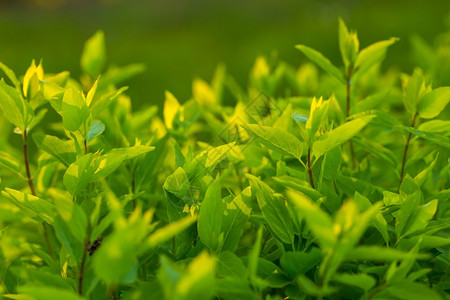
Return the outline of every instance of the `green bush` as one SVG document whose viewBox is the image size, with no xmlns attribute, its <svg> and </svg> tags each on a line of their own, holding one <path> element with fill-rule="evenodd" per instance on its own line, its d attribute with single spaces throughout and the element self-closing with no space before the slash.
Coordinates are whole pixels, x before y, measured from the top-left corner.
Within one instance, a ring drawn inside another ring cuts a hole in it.
<svg viewBox="0 0 450 300">
<path fill-rule="evenodd" d="M 193 96 L 182 104 L 167 91 L 162 115 L 155 106 L 133 112 L 125 87 L 119 88 L 121 82 L 142 71 L 141 64 L 109 69 L 101 76 L 105 63 L 104 34 L 98 31 L 86 44 L 80 63 L 84 74 L 78 82 L 67 72 L 45 75 L 42 64 L 33 62 L 22 79 L 0 62 L 5 78 L 0 81 L 0 107 L 5 117 L 0 120 L 0 225 L 0 283 L 5 298 L 12 299 L 356 299 L 447 299 L 450 285 L 449 266 L 450 191 L 449 186 L 450 112 L 445 109 L 450 99 L 450 87 L 431 86 L 442 81 L 449 65 L 437 63 L 446 55 L 443 49 L 435 59 L 421 40 L 415 39 L 416 58 L 428 61 L 407 76 L 394 68 L 384 69 L 380 65 L 389 47 L 398 41 L 394 38 L 375 43 L 361 50 L 357 36 L 340 20 L 338 37 L 343 66 L 335 66 L 319 52 L 304 45 L 296 46 L 310 61 L 296 69 L 277 59 L 258 58 L 250 74 L 249 88 L 245 90 L 219 66 L 210 84 L 197 78 L 193 83 Z"/>
</svg>

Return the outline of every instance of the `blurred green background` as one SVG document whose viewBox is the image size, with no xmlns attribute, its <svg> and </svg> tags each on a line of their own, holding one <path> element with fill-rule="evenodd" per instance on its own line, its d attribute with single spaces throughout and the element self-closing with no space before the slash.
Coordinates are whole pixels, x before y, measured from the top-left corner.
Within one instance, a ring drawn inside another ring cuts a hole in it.
<svg viewBox="0 0 450 300">
<path fill-rule="evenodd" d="M 338 16 L 342 17 L 349 27 L 357 30 L 362 48 L 373 42 L 393 36 L 402 39 L 388 51 L 385 65 L 394 65 L 406 72 L 411 72 L 410 37 L 415 33 L 431 44 L 438 35 L 450 28 L 450 1 L 440 0 L 398 0 L 359 1 L 355 0 L 336 1 L 326 0 L 319 1 L 231 0 L 224 1 L 188 0 L 147 1 L 139 0 L 80 1 L 70 0 L 12 0 L 0 2 L 0 60 L 12 68 L 19 74 L 24 74 L 32 59 L 43 59 L 46 73 L 69 70 L 74 77 L 80 77 L 79 61 L 84 41 L 99 29 L 103 29 L 106 35 L 108 63 L 119 65 L 141 62 L 147 66 L 146 72 L 127 82 L 135 108 L 143 105 L 161 104 L 164 98 L 164 90 L 170 90 L 182 103 L 190 97 L 192 79 L 199 77 L 209 81 L 218 63 L 226 64 L 228 73 L 234 76 L 242 86 L 246 86 L 250 69 L 257 55 L 272 55 L 275 50 L 279 58 L 296 66 L 307 59 L 293 46 L 299 43 L 308 45 L 320 51 L 340 65 L 337 35 Z"/>
</svg>

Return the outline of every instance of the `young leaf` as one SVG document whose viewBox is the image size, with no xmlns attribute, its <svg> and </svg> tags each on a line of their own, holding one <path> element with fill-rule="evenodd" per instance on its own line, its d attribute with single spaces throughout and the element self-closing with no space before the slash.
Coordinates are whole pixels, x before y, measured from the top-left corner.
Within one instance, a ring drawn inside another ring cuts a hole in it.
<svg viewBox="0 0 450 300">
<path fill-rule="evenodd" d="M 319 157 L 328 152 L 335 147 L 340 145 L 344 143 L 360 132 L 375 116 L 366 116 L 361 118 L 350 121 L 328 132 L 313 143 L 313 152 L 316 157 Z"/>
<path fill-rule="evenodd" d="M 170 192 L 178 198 L 182 199 L 189 191 L 190 187 L 190 183 L 186 173 L 180 166 L 179 168 L 177 168 L 175 172 L 168 176 L 164 184 L 163 188 L 166 192 Z"/>
<path fill-rule="evenodd" d="M 62 116 L 63 120 L 64 128 L 69 131 L 76 131 L 81 129 L 83 135 L 87 134 L 87 121 L 90 116 L 90 112 L 82 93 L 83 92 L 70 88 L 65 91 L 62 104 Z"/>
<path fill-rule="evenodd" d="M 293 190 L 287 190 L 288 199 L 296 208 L 298 213 L 305 218 L 308 225 L 311 230 L 316 238 L 323 249 L 332 249 L 337 241 L 337 238 L 333 230 L 331 218 L 323 211 L 312 201 L 302 194 Z"/>
<path fill-rule="evenodd" d="M 418 130 L 422 131 L 427 132 L 442 134 L 449 136 L 450 134 L 450 121 L 442 120 L 429 120 L 431 121 L 424 122 L 419 125 Z"/>
<path fill-rule="evenodd" d="M 349 33 L 349 32 L 343 20 L 339 18 L 339 46 L 343 62 L 348 71 L 349 67 L 354 65 L 359 51 L 359 41 L 357 37 L 356 33 Z"/>
<path fill-rule="evenodd" d="M 325 71 L 327 72 L 334 77 L 340 82 L 345 85 L 345 80 L 341 71 L 336 67 L 325 57 L 319 52 L 311 48 L 304 45 L 297 45 L 296 48 L 300 50 L 302 52 L 310 59 Z"/>
<path fill-rule="evenodd" d="M 384 57 L 386 53 L 388 47 L 395 43 L 399 39 L 395 38 L 391 38 L 388 40 L 380 41 L 373 44 L 361 50 L 359 53 L 355 63 L 355 69 L 358 69 L 356 74 L 353 76 L 357 77 L 366 72 L 372 67 L 380 62 Z"/>
<path fill-rule="evenodd" d="M 178 280 L 176 286 L 176 295 L 171 299 L 210 299 L 213 297 L 215 288 L 215 259 L 206 252 L 202 252 L 190 262 L 187 269 L 187 273 Z"/>
<path fill-rule="evenodd" d="M 426 94 L 420 101 L 418 105 L 418 113 L 421 118 L 430 119 L 435 117 L 441 113 L 441 112 L 447 105 L 450 100 L 450 87 L 440 87 Z"/>
<path fill-rule="evenodd" d="M 87 186 L 90 181 L 92 176 L 96 170 L 92 164 L 93 159 L 93 155 L 89 153 L 79 158 L 73 163 L 68 167 L 63 177 L 63 181 L 66 188 L 72 195 L 72 196 L 76 196 Z"/>
<path fill-rule="evenodd" d="M 67 167 L 71 164 L 76 160 L 76 151 L 74 143 L 72 140 L 63 141 L 56 137 L 48 135 L 40 134 L 33 134 L 32 136 L 34 141 L 39 148 L 44 151 L 50 154 L 57 159 L 63 164 Z"/>
<path fill-rule="evenodd" d="M 165 92 L 164 111 L 163 109 L 164 120 L 166 128 L 171 129 L 173 128 L 173 124 L 175 120 L 175 118 L 177 114 L 180 110 L 181 106 L 177 99 L 175 98 L 173 94 L 167 91 Z"/>
<path fill-rule="evenodd" d="M 297 137 L 286 131 L 277 128 L 266 126 L 262 126 L 255 124 L 246 124 L 242 125 L 250 134 L 254 136 L 263 144 L 270 149 L 284 154 L 292 156 L 296 158 L 301 162 L 301 158 L 303 150 L 303 145 Z"/>
<path fill-rule="evenodd" d="M 224 240 L 222 248 L 222 251 L 235 251 L 237 248 L 241 237 L 244 231 L 244 226 L 250 216 L 251 210 L 251 188 L 247 186 L 239 195 L 234 198 L 230 198 L 230 201 L 227 201 L 226 208 L 223 220 L 222 231 L 224 234 Z"/>
<path fill-rule="evenodd" d="M 348 274 L 342 273 L 340 274 L 335 274 L 332 279 L 333 281 L 341 283 L 347 285 L 355 286 L 360 288 L 366 291 L 370 290 L 376 283 L 376 280 L 372 277 L 368 275 L 363 273 L 357 274 Z"/>
<path fill-rule="evenodd" d="M 300 274 L 304 274 L 313 268 L 320 263 L 322 256 L 320 249 L 314 246 L 309 252 L 286 252 L 281 256 L 280 263 L 284 271 L 286 271 L 293 279 Z"/>
<path fill-rule="evenodd" d="M 197 219 L 196 215 L 195 217 L 186 217 L 179 220 L 175 222 L 169 224 L 159 229 L 152 233 L 148 239 L 147 244 L 148 242 L 148 247 L 152 248 L 165 242 L 169 240 L 181 232 L 194 223 Z"/>
<path fill-rule="evenodd" d="M 222 229 L 223 217 L 225 209 L 225 204 L 222 199 L 220 183 L 216 181 L 210 185 L 207 190 L 201 206 L 198 221 L 198 234 L 202 242 L 213 251 L 217 250 L 223 241 L 223 234 Z"/>
<path fill-rule="evenodd" d="M 40 222 L 44 221 L 48 223 L 48 224 L 52 224 L 54 220 L 55 210 L 55 206 L 51 203 L 41 198 L 12 189 L 6 187 L 5 190 L 0 193 L 14 204 L 26 215 L 31 218 Z"/>
<path fill-rule="evenodd" d="M 81 300 L 86 299 L 78 295 L 73 291 L 65 289 L 55 287 L 45 286 L 30 286 L 26 285 L 28 286 L 23 286 L 19 287 L 19 293 L 21 294 L 15 295 L 4 295 L 8 297 L 8 298 L 22 300 L 32 300 L 30 299 L 39 300 L 58 300 L 62 299 L 69 300 Z M 22 296 L 24 298 L 17 298 Z"/>
<path fill-rule="evenodd" d="M 88 143 L 96 137 L 102 134 L 105 129 L 105 125 L 100 121 L 96 120 L 91 123 L 91 126 L 87 135 L 86 140 Z"/>
<path fill-rule="evenodd" d="M 0 63 L 0 68 L 10 80 L 14 86 L 15 86 L 16 90 L 20 91 L 20 83 L 15 74 L 14 71 L 1 62 Z"/>
<path fill-rule="evenodd" d="M 0 79 L 0 107 L 8 121 L 18 127 L 22 132 L 26 130 L 28 126 L 31 122 L 34 117 L 34 113 L 29 103 L 23 99 L 19 92 L 14 88 L 10 86 L 5 83 L 4 79 Z"/>
<path fill-rule="evenodd" d="M 396 128 L 399 128 L 407 132 L 410 132 L 415 135 L 426 140 L 443 147 L 447 149 L 450 149 L 450 139 L 447 137 L 432 133 L 419 130 L 412 127 L 403 126 L 399 126 Z"/>
<path fill-rule="evenodd" d="M 256 194 L 257 201 L 263 216 L 272 232 L 284 243 L 288 244 L 292 243 L 293 233 L 293 224 L 288 210 L 286 206 L 285 201 L 281 196 L 274 195 L 274 191 L 266 184 L 258 178 L 250 174 L 246 174 L 252 188 L 252 189 Z"/>
<path fill-rule="evenodd" d="M 81 59 L 81 67 L 84 73 L 88 74 L 92 77 L 96 77 L 101 71 L 106 60 L 105 41 L 104 35 L 103 31 L 97 31 L 93 36 L 86 41 L 83 51 Z"/>
<path fill-rule="evenodd" d="M 21 163 L 18 159 L 6 152 L 2 151 L 0 151 L 0 165 L 1 165 L 6 168 L 7 168 L 12 171 L 18 173 L 20 172 Z"/>
<path fill-rule="evenodd" d="M 424 79 L 422 71 L 420 69 L 416 68 L 407 83 L 404 89 L 403 104 L 404 102 L 405 107 L 410 114 L 413 115 L 417 112 L 417 105 L 425 89 Z"/>
</svg>

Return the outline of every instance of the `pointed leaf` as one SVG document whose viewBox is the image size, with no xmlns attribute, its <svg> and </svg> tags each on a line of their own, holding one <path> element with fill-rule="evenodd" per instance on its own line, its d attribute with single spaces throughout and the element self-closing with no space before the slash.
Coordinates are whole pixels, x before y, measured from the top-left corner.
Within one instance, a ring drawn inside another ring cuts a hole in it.
<svg viewBox="0 0 450 300">
<path fill-rule="evenodd" d="M 338 80 L 343 84 L 345 84 L 345 80 L 341 71 L 336 67 L 324 56 L 319 52 L 309 47 L 302 45 L 297 45 L 296 48 L 303 52 L 306 56 L 320 67 Z"/>
</svg>

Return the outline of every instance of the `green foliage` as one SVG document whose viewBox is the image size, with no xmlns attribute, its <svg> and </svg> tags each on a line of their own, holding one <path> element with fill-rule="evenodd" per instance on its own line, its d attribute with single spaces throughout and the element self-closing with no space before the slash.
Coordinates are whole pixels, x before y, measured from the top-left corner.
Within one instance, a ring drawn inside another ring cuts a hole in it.
<svg viewBox="0 0 450 300">
<path fill-rule="evenodd" d="M 301 44 L 296 47 L 323 70 L 323 74 L 312 64 L 301 65 L 297 71 L 285 62 L 258 57 L 251 72 L 248 90 L 241 87 L 219 66 L 211 82 L 194 79 L 191 99 L 179 99 L 167 91 L 161 113 L 153 106 L 135 112 L 121 82 L 143 70 L 139 64 L 105 69 L 106 59 L 103 33 L 99 31 L 86 43 L 81 59 L 82 75 L 79 81 L 65 72 L 45 75 L 43 65 L 32 62 L 22 78 L 0 62 L 0 68 L 7 78 L 0 81 L 0 107 L 4 116 L 0 122 L 0 289 L 6 299 L 385 299 L 448 299 L 450 260 L 449 261 L 450 232 L 449 111 L 450 89 L 432 80 L 440 70 L 415 69 L 411 76 L 395 71 L 382 72 L 379 65 L 396 38 L 380 41 L 360 50 L 358 37 L 340 19 L 338 33 L 342 67 L 337 67 L 317 51 Z"/>
</svg>

